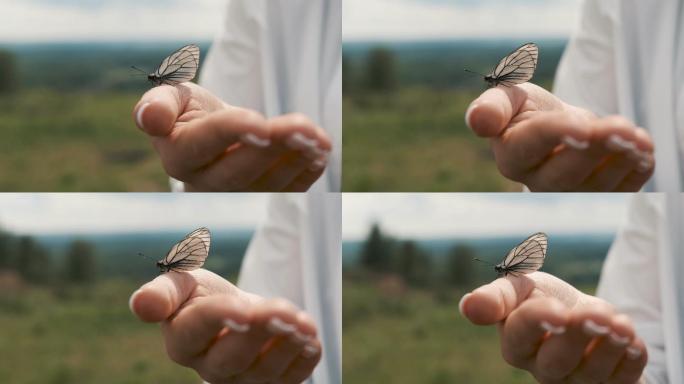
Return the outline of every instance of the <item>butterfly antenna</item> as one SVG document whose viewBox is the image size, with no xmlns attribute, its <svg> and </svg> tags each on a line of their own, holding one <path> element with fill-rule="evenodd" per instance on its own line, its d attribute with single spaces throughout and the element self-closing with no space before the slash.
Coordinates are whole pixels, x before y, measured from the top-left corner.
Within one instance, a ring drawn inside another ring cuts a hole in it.
<svg viewBox="0 0 684 384">
<path fill-rule="evenodd" d="M 147 72 L 134 66 L 131 66 L 131 68 L 140 72 L 143 74 L 147 75 Z"/>
<path fill-rule="evenodd" d="M 486 75 L 466 69 L 464 69 L 464 71 L 470 73 L 482 76 L 483 77 L 487 76 Z"/>
<path fill-rule="evenodd" d="M 489 262 L 482 260 L 478 258 L 473 258 L 474 261 L 477 261 L 484 264 L 491 266 L 495 266 L 495 265 Z"/>
<path fill-rule="evenodd" d="M 140 252 L 138 252 L 138 255 L 148 259 L 153 260 L 152 258 Z"/>
</svg>

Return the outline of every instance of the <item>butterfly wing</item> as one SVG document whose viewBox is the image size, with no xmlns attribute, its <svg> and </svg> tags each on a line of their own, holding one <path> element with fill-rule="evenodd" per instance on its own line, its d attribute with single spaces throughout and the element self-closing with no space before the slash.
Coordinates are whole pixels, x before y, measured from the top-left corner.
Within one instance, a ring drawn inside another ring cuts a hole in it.
<svg viewBox="0 0 684 384">
<path fill-rule="evenodd" d="M 529 237 L 509 252 L 500 265 L 507 271 L 525 274 L 537 271 L 543 264 L 545 259 L 548 243 L 548 239 L 545 233 L 536 233 Z"/>
<path fill-rule="evenodd" d="M 523 83 L 528 81 L 533 77 L 538 61 L 538 46 L 533 43 L 527 43 L 518 48 L 502 59 L 493 71 L 490 77 L 500 83 L 509 86 Z"/>
<path fill-rule="evenodd" d="M 182 47 L 163 60 L 157 69 L 154 74 L 163 83 L 174 85 L 192 80 L 195 76 L 199 66 L 200 50 L 197 45 L 192 44 Z"/>
<path fill-rule="evenodd" d="M 201 267 L 204 263 L 209 253 L 210 241 L 210 231 L 204 227 L 196 230 L 189 234 L 182 240 L 173 246 L 162 261 L 159 261 L 164 265 L 169 266 L 171 270 L 178 271 L 190 271 Z"/>
</svg>

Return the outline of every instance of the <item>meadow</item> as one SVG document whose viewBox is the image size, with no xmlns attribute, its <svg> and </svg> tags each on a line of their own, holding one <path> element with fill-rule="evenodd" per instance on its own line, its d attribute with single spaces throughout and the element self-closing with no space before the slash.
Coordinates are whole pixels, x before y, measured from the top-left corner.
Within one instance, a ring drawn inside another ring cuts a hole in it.
<svg viewBox="0 0 684 384">
<path fill-rule="evenodd" d="M 15 44 L 0 46 L 0 50 L 11 57 L 10 64 L 3 67 L 15 85 L 11 90 L 0 93 L 0 190 L 9 191 L 82 191 L 86 192 L 109 191 L 169 191 L 169 183 L 157 155 L 145 134 L 136 128 L 132 116 L 132 109 L 143 93 L 150 87 L 145 78 L 129 67 L 133 65 L 151 70 L 168 54 L 184 43 L 95 43 Z M 204 54 L 208 44 L 202 43 Z"/>
<path fill-rule="evenodd" d="M 141 323 L 128 309 L 128 297 L 139 286 L 134 282 L 116 279 L 102 282 L 87 287 L 63 288 L 59 292 L 35 287 L 25 287 L 11 293 L 3 290 L 0 294 L 0 327 L 3 335 L 0 339 L 0 355 L 2 359 L 0 366 L 0 382 L 17 384 L 106 383 L 128 384 L 157 383 L 181 384 L 201 382 L 194 371 L 177 365 L 166 357 L 159 325 Z"/>
</svg>

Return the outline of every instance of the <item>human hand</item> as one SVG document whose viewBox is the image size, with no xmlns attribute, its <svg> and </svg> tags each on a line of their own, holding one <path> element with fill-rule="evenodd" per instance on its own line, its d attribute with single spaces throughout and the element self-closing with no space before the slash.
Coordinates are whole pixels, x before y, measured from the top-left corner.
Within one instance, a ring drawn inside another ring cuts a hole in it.
<svg viewBox="0 0 684 384">
<path fill-rule="evenodd" d="M 153 88 L 145 93 L 134 109 L 133 114 L 137 125 L 148 134 L 168 175 L 184 182 L 187 191 L 269 191 L 304 192 L 323 174 L 332 145 L 328 135 L 305 116 L 300 114 L 283 115 L 268 120 L 256 112 L 228 105 L 205 89 L 193 83 L 184 83 L 176 86 L 164 85 Z"/>
<path fill-rule="evenodd" d="M 500 172 L 507 178 L 523 183 L 533 191 L 638 191 L 652 175 L 655 166 L 653 142 L 647 132 L 619 116 L 599 118 L 589 111 L 569 105 L 542 88 L 529 83 L 514 86 L 490 88 L 472 102 L 466 114 L 466 122 L 478 136 L 490 138 L 493 152 Z"/>
<path fill-rule="evenodd" d="M 517 277 L 510 275 L 478 288 L 461 299 L 458 310 L 474 324 L 483 325 L 497 324 L 503 358 L 511 365 L 528 371 L 541 383 L 549 384 L 562 383 L 638 383 L 647 362 L 647 353 L 644 343 L 636 334 L 630 319 L 627 315 L 619 313 L 606 301 L 583 293 L 558 278 L 541 271 Z"/>
<path fill-rule="evenodd" d="M 131 296 L 130 302 L 131 310 L 144 322 L 161 322 L 167 353 L 171 359 L 179 364 L 192 368 L 205 380 L 212 384 L 300 383 L 310 376 L 321 357 L 321 345 L 316 335 L 317 329 L 312 319 L 285 300 L 268 300 L 242 291 L 216 274 L 203 269 L 190 272 L 171 272 L 161 275 L 144 285 Z"/>
</svg>

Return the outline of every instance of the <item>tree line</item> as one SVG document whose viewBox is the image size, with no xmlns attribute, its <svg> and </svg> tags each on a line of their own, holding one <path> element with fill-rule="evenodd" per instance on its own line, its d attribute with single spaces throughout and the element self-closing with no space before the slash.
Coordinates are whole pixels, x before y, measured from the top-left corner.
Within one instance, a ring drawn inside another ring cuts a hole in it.
<svg viewBox="0 0 684 384">
<path fill-rule="evenodd" d="M 74 240 L 67 249 L 63 258 L 59 258 L 62 263 L 57 263 L 49 250 L 38 242 L 31 236 L 15 236 L 5 232 L 0 232 L 0 272 L 14 272 L 23 280 L 29 283 L 39 285 L 45 285 L 64 282 L 68 283 L 83 284 L 93 282 L 97 275 L 96 249 L 91 243 L 81 240 Z"/>
<path fill-rule="evenodd" d="M 384 234 L 377 222 L 372 227 L 360 250 L 360 266 L 365 270 L 379 275 L 392 274 L 399 276 L 408 285 L 420 288 L 432 288 L 446 285 L 456 287 L 469 287 L 473 282 L 473 259 L 477 254 L 472 248 L 464 244 L 458 244 L 452 247 L 444 259 L 440 260 L 413 240 L 398 240 Z"/>
</svg>

